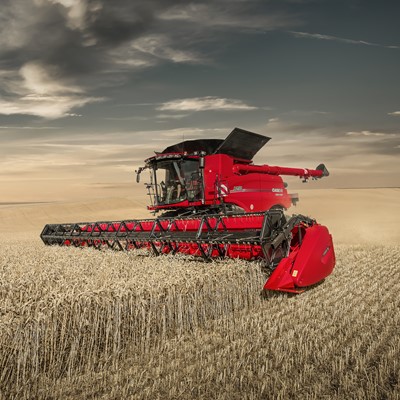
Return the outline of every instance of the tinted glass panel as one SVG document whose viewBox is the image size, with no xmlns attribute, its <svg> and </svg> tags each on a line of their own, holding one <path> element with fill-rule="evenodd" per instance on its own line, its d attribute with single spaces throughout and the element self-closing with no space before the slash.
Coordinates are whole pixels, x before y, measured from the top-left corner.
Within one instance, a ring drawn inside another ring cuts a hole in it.
<svg viewBox="0 0 400 400">
<path fill-rule="evenodd" d="M 230 134 L 219 146 L 216 150 L 214 154 L 227 154 L 231 156 L 248 160 L 251 160 L 254 156 L 271 138 L 265 136 L 248 131 L 239 128 L 235 128 Z"/>
</svg>

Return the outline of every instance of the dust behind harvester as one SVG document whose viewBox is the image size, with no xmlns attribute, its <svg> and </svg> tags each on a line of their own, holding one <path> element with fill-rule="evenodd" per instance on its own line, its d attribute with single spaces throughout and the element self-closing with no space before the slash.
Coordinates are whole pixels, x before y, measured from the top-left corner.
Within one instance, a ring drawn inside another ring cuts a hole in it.
<svg viewBox="0 0 400 400">
<path fill-rule="evenodd" d="M 306 287 L 320 282 L 332 272 L 335 264 L 335 257 L 332 239 L 327 228 L 308 217 L 301 215 L 286 216 L 283 212 L 298 200 L 297 196 L 288 194 L 281 175 L 298 176 L 304 181 L 321 178 L 330 175 L 324 165 L 320 164 L 316 169 L 296 168 L 254 164 L 251 159 L 271 139 L 236 127 L 225 140 L 213 139 L 190 140 L 173 145 L 145 160 L 145 165 L 137 170 L 137 183 L 143 170 L 150 171 L 150 180 L 146 185 L 151 202 L 147 209 L 162 215 L 154 219 L 60 224 L 47 224 L 40 235 L 46 245 L 83 246 L 121 250 L 147 249 L 156 255 L 182 253 L 207 259 L 228 257 L 262 261 L 272 272 L 265 284 L 264 289 L 293 292 L 300 292 Z"/>
</svg>

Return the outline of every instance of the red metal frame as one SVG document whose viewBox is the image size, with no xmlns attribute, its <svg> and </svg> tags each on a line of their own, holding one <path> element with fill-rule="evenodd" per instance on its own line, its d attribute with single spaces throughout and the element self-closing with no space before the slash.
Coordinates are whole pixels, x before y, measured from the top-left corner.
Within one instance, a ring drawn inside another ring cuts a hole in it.
<svg viewBox="0 0 400 400">
<path fill-rule="evenodd" d="M 234 216 L 216 215 L 197 217 L 173 218 L 163 218 L 151 220 L 135 220 L 104 222 L 46 225 L 41 235 L 43 243 L 81 247 L 110 248 L 116 250 L 124 250 L 147 249 L 157 255 L 172 253 L 178 253 L 210 259 L 218 257 L 237 258 L 248 260 L 263 260 L 266 266 L 274 270 L 265 284 L 265 289 L 300 293 L 304 288 L 321 281 L 332 272 L 335 262 L 335 257 L 331 236 L 326 227 L 320 225 L 307 217 L 296 216 L 286 220 L 282 211 L 276 210 L 264 213 L 239 214 Z"/>
</svg>

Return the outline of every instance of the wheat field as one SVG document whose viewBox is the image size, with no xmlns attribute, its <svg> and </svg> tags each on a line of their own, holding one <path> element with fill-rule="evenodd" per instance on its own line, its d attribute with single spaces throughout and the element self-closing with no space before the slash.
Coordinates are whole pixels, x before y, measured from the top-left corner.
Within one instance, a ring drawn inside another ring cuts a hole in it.
<svg viewBox="0 0 400 400">
<path fill-rule="evenodd" d="M 349 244 L 337 233 L 337 264 L 333 274 L 322 283 L 300 295 L 260 292 L 266 277 L 257 263 L 230 260 L 208 263 L 183 257 L 150 257 L 129 253 L 43 246 L 35 231 L 11 236 L 4 233 L 0 235 L 0 399 L 262 399 L 400 399 L 400 245 L 396 243 L 397 230 L 391 235 L 383 220 L 378 229 L 386 229 L 387 235 L 377 235 L 376 244 L 359 238 L 359 244 Z M 397 217 L 392 215 L 388 224 Z"/>
</svg>

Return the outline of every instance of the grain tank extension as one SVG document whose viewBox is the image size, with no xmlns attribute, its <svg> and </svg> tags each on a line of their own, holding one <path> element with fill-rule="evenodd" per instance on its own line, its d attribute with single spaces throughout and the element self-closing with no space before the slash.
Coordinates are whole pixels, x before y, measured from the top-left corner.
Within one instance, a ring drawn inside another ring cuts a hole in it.
<svg viewBox="0 0 400 400">
<path fill-rule="evenodd" d="M 145 160 L 145 165 L 137 170 L 137 183 L 144 170 L 150 171 L 150 181 L 145 183 L 151 202 L 147 208 L 155 214 L 160 213 L 159 217 L 151 219 L 54 224 L 47 224 L 40 235 L 46 245 L 104 248 L 124 250 L 146 249 L 156 255 L 182 253 L 210 260 L 214 258 L 239 258 L 249 260 L 260 260 L 272 271 L 265 285 L 265 289 L 300 293 L 305 288 L 321 281 L 331 273 L 335 264 L 335 257 L 332 238 L 327 228 L 311 218 L 301 215 L 286 216 L 285 211 L 299 200 L 297 196 L 289 194 L 281 176 L 299 176 L 304 182 L 325 177 L 330 174 L 322 163 L 314 169 L 285 167 L 265 165 L 255 165 L 252 160 L 255 155 L 271 138 L 241 129 L 235 128 L 225 140 L 213 139 L 188 140 L 169 147 Z"/>
</svg>

